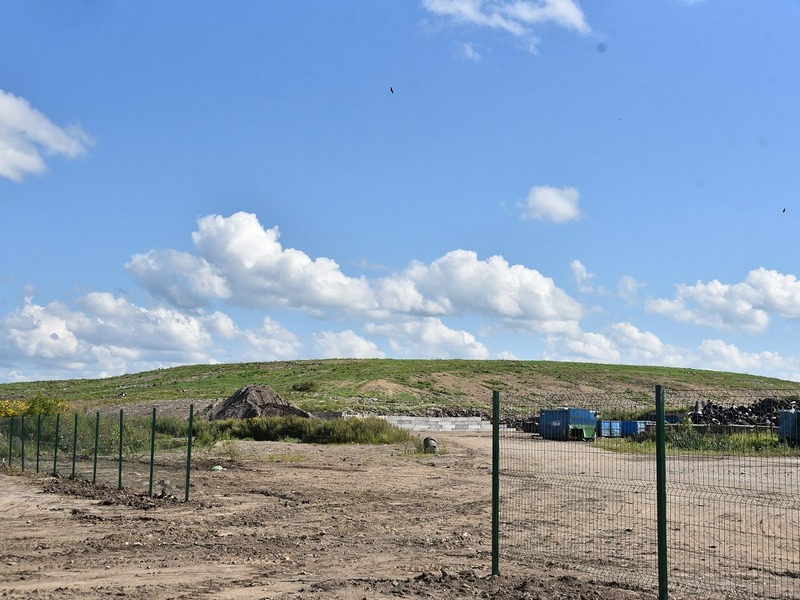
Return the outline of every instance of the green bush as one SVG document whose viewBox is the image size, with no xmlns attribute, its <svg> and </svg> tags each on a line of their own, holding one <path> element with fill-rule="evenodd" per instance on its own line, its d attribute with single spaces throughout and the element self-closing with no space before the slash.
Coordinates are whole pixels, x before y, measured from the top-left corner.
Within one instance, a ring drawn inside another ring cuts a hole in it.
<svg viewBox="0 0 800 600">
<path fill-rule="evenodd" d="M 173 437 L 186 437 L 188 433 L 188 420 L 175 417 L 157 417 L 156 422 L 156 433 Z"/>
<path fill-rule="evenodd" d="M 26 416 L 53 415 L 67 411 L 69 407 L 65 401 L 40 393 L 38 393 L 31 398 L 24 400 L 6 400 L 0 401 L 0 417 L 15 417 Z"/>
<path fill-rule="evenodd" d="M 312 392 L 318 389 L 316 382 L 310 381 L 306 381 L 298 383 L 291 385 L 293 391 L 302 392 Z"/>
<path fill-rule="evenodd" d="M 293 439 L 306 443 L 343 443 L 374 444 L 403 443 L 411 439 L 411 435 L 406 431 L 393 426 L 383 419 L 373 417 L 364 419 L 357 418 L 332 420 L 312 419 L 294 416 L 271 417 L 214 421 L 198 421 L 195 431 L 196 438 L 207 437 L 208 440 L 235 439 L 250 439 L 258 441 L 275 441 Z"/>
<path fill-rule="evenodd" d="M 334 443 L 383 444 L 402 443 L 412 439 L 411 435 L 408 431 L 400 429 L 390 424 L 386 420 L 374 417 L 363 419 L 358 418 L 344 419 L 336 419 L 329 422 L 329 442 Z"/>
<path fill-rule="evenodd" d="M 60 413 L 66 412 L 69 408 L 66 401 L 39 393 L 27 400 L 27 415 L 54 415 Z"/>
<path fill-rule="evenodd" d="M 689 422 L 684 422 L 676 426 L 667 428 L 666 433 L 666 448 L 669 453 L 717 454 L 721 455 L 794 454 L 796 453 L 779 442 L 777 433 L 755 432 L 746 431 L 740 432 L 711 432 L 695 427 Z M 656 444 L 654 431 L 632 438 L 601 438 L 597 441 L 607 450 L 640 453 L 654 453 Z"/>
</svg>

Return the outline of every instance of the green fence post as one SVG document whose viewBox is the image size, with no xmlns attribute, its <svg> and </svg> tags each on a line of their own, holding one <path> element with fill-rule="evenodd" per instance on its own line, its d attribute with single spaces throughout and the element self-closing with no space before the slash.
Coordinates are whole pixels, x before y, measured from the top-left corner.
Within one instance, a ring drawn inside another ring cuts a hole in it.
<svg viewBox="0 0 800 600">
<path fill-rule="evenodd" d="M 668 600 L 667 521 L 666 474 L 666 442 L 665 419 L 665 394 L 663 386 L 659 385 L 656 388 L 656 429 L 657 493 L 657 519 L 659 600 Z"/>
<path fill-rule="evenodd" d="M 119 452 L 118 475 L 118 489 L 122 490 L 123 455 L 123 449 L 124 427 L 124 410 L 120 408 L 119 423 Z"/>
<path fill-rule="evenodd" d="M 72 455 L 72 464 L 71 479 L 75 480 L 76 476 L 76 458 L 77 450 L 78 428 L 78 413 L 75 413 L 74 418 L 73 434 Z"/>
<path fill-rule="evenodd" d="M 500 493 L 499 477 L 500 465 L 499 425 L 500 419 L 500 392 L 496 390 L 493 393 L 493 420 L 492 429 L 493 433 L 492 468 L 492 575 L 500 575 L 499 560 L 499 515 Z"/>
<path fill-rule="evenodd" d="M 36 473 L 39 473 L 40 459 L 40 448 L 41 426 L 41 415 L 37 415 L 36 441 Z"/>
<path fill-rule="evenodd" d="M 21 418 L 20 432 L 21 444 L 21 469 L 24 473 L 25 469 L 25 422 L 24 415 L 22 415 Z"/>
<path fill-rule="evenodd" d="M 12 444 L 13 436 L 14 416 L 10 417 L 9 430 L 9 434 L 8 459 L 7 463 L 10 468 L 12 461 Z"/>
<path fill-rule="evenodd" d="M 150 459 L 149 482 L 149 489 L 148 493 L 149 497 L 153 496 L 154 463 L 155 449 L 156 421 L 156 413 L 157 409 L 154 405 L 152 409 L 151 432 Z"/>
<path fill-rule="evenodd" d="M 92 480 L 92 485 L 96 485 L 97 463 L 98 457 L 99 435 L 100 413 L 98 410 L 96 414 L 95 432 L 94 441 L 93 471 Z"/>
<path fill-rule="evenodd" d="M 53 473 L 53 477 L 57 477 L 57 466 L 58 450 L 58 446 L 60 434 L 60 413 L 56 413 L 56 423 L 54 441 L 54 450 Z"/>
<path fill-rule="evenodd" d="M 190 482 L 191 460 L 192 451 L 193 429 L 194 405 L 190 404 L 189 420 L 187 450 L 186 472 L 185 491 L 185 502 L 189 502 L 190 488 Z"/>
</svg>

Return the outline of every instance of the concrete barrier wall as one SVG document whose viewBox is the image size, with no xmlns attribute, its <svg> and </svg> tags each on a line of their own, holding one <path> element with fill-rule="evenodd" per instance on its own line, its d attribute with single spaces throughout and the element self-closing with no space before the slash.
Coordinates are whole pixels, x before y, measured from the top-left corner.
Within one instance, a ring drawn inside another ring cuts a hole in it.
<svg viewBox="0 0 800 600">
<path fill-rule="evenodd" d="M 461 431 L 492 432 L 492 423 L 484 420 L 479 417 L 428 417 L 393 415 L 343 414 L 345 413 L 313 413 L 317 416 L 328 419 L 372 416 L 383 419 L 395 426 L 404 429 L 414 431 Z M 505 429 L 505 426 L 501 425 L 501 429 Z"/>
<path fill-rule="evenodd" d="M 400 428 L 415 431 L 492 431 L 492 424 L 487 421 L 482 421 L 480 417 L 422 417 L 400 416 L 383 416 L 381 417 L 393 425 Z"/>
</svg>

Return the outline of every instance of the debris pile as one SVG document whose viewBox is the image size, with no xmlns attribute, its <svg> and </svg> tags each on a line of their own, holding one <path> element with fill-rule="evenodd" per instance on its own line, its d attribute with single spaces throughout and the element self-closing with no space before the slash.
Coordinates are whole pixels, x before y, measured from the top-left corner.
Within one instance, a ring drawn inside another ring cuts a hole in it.
<svg viewBox="0 0 800 600">
<path fill-rule="evenodd" d="M 748 406 L 744 405 L 739 406 L 735 405 L 726 407 L 712 402 L 704 404 L 698 402 L 689 416 L 694 425 L 731 425 L 754 426 L 778 426 L 781 410 L 789 410 L 796 405 L 796 401 L 788 399 L 765 398 Z"/>
<path fill-rule="evenodd" d="M 239 389 L 232 395 L 226 399 L 216 401 L 198 413 L 210 420 L 225 419 L 242 419 L 275 416 L 296 416 L 308 418 L 313 418 L 313 416 L 282 397 L 268 385 L 249 385 Z"/>
</svg>

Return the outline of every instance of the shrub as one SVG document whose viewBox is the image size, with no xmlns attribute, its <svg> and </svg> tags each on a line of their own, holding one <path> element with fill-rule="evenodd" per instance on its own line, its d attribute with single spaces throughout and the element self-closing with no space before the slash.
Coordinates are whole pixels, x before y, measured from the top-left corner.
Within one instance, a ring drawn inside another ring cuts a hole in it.
<svg viewBox="0 0 800 600">
<path fill-rule="evenodd" d="M 41 393 L 37 393 L 36 395 L 26 401 L 27 406 L 25 415 L 53 415 L 65 412 L 69 409 L 69 405 L 61 399 L 45 395 Z"/>
<path fill-rule="evenodd" d="M 185 437 L 188 433 L 188 421 L 177 417 L 158 417 L 156 420 L 156 432 L 160 434 L 167 435 L 174 437 Z"/>
<path fill-rule="evenodd" d="M 413 438 L 408 431 L 400 429 L 392 425 L 385 420 L 375 417 L 370 417 L 363 419 L 358 418 L 344 419 L 336 419 L 329 422 L 329 442 L 334 443 L 385 444 L 396 443 L 403 443 Z"/>
<path fill-rule="evenodd" d="M 316 391 L 318 387 L 316 382 L 310 381 L 305 381 L 292 385 L 292 390 L 299 392 L 311 392 Z"/>
<path fill-rule="evenodd" d="M 412 439 L 410 433 L 392 425 L 383 419 L 373 417 L 365 419 L 355 418 L 329 421 L 292 416 L 285 417 L 270 417 L 213 421 L 198 420 L 194 435 L 198 440 L 203 439 L 206 443 L 228 438 L 263 441 L 298 440 L 305 443 L 345 443 L 374 444 L 403 443 Z"/>
<path fill-rule="evenodd" d="M 39 393 L 31 398 L 24 400 L 4 400 L 0 401 L 0 417 L 17 417 L 22 416 L 53 415 L 60 413 L 66 412 L 69 408 L 68 404 L 62 400 Z"/>
<path fill-rule="evenodd" d="M 20 416 L 26 414 L 27 405 L 24 401 L 2 400 L 0 403 L 0 418 Z"/>
</svg>

